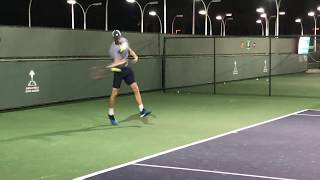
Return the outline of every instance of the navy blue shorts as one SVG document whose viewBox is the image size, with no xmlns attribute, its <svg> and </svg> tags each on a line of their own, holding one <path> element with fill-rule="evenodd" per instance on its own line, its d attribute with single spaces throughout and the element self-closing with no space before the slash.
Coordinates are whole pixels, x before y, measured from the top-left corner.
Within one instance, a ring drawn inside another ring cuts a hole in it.
<svg viewBox="0 0 320 180">
<path fill-rule="evenodd" d="M 116 72 L 114 73 L 113 84 L 113 88 L 120 89 L 122 81 L 123 80 L 125 81 L 127 85 L 130 85 L 134 83 L 135 81 L 134 73 L 130 67 L 124 67 L 121 72 Z"/>
</svg>

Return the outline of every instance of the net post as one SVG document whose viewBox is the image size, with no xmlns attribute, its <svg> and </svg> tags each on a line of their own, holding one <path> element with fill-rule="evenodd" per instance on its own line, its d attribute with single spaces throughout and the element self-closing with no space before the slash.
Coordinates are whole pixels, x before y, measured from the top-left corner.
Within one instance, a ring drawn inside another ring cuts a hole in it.
<svg viewBox="0 0 320 180">
<path fill-rule="evenodd" d="M 160 58 L 161 55 L 161 34 L 158 34 L 158 54 Z"/>
<path fill-rule="evenodd" d="M 165 71 L 166 73 L 165 69 L 166 65 L 166 41 L 167 41 L 166 37 L 164 37 L 163 44 L 163 48 L 162 63 L 162 89 L 165 94 L 166 90 L 166 86 L 165 79 L 166 81 L 165 75 L 166 77 Z"/>
<path fill-rule="evenodd" d="M 271 93 L 272 89 L 272 85 L 271 81 L 272 71 L 271 73 L 272 69 L 272 63 L 271 65 L 272 61 L 272 40 L 270 35 L 269 38 L 269 73 L 268 77 L 269 81 L 268 80 L 269 84 L 269 94 L 267 95 L 272 96 L 272 91 Z"/>
<path fill-rule="evenodd" d="M 214 83 L 213 81 L 214 89 L 213 88 L 214 92 L 212 93 L 216 94 L 216 39 L 214 36 L 213 41 L 213 54 L 214 52 L 213 61 L 213 67 L 214 65 L 213 70 L 214 72 L 213 73 L 214 78 L 213 76 Z"/>
</svg>

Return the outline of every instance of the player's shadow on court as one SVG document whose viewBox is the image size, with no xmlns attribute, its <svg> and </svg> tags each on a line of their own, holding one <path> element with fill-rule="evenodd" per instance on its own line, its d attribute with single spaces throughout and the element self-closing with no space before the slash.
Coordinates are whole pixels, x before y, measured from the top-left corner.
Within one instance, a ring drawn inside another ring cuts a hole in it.
<svg viewBox="0 0 320 180">
<path fill-rule="evenodd" d="M 53 137 L 58 136 L 71 136 L 77 133 L 89 132 L 98 131 L 103 131 L 115 129 L 130 128 L 141 128 L 141 126 L 137 125 L 123 126 L 119 126 L 103 125 L 99 125 L 97 126 L 89 127 L 80 129 L 68 130 L 53 132 L 46 133 L 42 133 L 30 135 L 23 136 L 0 140 L 0 142 L 12 142 L 22 140 L 31 139 L 35 139 L 48 141 L 52 140 L 49 138 Z"/>
<path fill-rule="evenodd" d="M 150 123 L 149 119 L 151 118 L 149 117 L 156 118 L 156 116 L 152 114 L 146 117 L 141 118 L 138 114 L 133 114 L 135 115 L 132 115 L 121 121 L 119 122 L 121 123 L 133 121 L 140 121 L 144 124 L 150 125 L 153 123 Z"/>
</svg>

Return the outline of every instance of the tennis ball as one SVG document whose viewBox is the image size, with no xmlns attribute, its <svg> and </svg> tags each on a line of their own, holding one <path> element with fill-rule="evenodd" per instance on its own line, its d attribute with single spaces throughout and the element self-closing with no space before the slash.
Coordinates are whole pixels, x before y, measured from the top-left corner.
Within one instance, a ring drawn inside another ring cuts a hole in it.
<svg viewBox="0 0 320 180">
<path fill-rule="evenodd" d="M 119 45 L 120 51 L 121 52 L 122 52 L 128 49 L 129 47 L 128 43 L 126 42 L 124 42 Z"/>
<path fill-rule="evenodd" d="M 111 71 L 114 72 L 121 72 L 121 69 L 117 68 L 111 68 Z"/>
</svg>

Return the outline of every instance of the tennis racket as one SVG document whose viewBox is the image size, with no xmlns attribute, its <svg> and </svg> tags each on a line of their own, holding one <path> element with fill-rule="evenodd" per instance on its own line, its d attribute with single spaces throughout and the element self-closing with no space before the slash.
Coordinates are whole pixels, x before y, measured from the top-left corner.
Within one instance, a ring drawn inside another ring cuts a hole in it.
<svg viewBox="0 0 320 180">
<path fill-rule="evenodd" d="M 105 67 L 108 68 L 115 68 L 123 65 L 128 62 L 125 60 L 115 60 L 114 62 L 107 66 Z"/>
<path fill-rule="evenodd" d="M 103 65 L 99 65 L 93 66 L 90 68 L 90 76 L 92 79 L 97 80 L 103 79 L 108 76 L 110 75 L 114 72 L 121 72 L 121 68 L 120 67 L 126 63 L 128 62 L 124 60 L 117 60 L 107 66 Z"/>
</svg>

